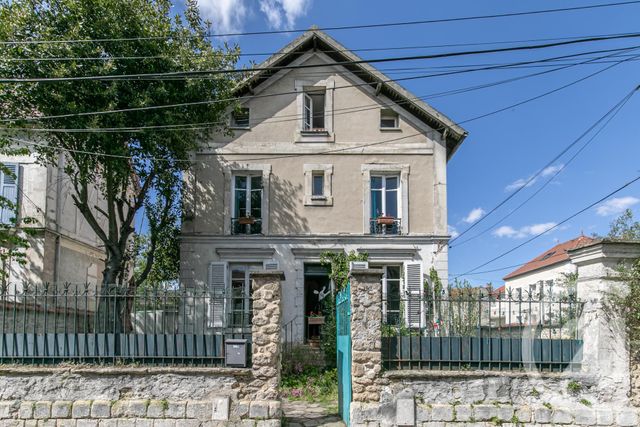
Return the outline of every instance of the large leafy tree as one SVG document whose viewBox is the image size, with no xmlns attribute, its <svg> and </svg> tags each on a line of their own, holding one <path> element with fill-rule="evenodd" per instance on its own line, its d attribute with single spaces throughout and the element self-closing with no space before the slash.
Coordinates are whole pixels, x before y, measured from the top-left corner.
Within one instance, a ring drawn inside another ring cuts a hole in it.
<svg viewBox="0 0 640 427">
<path fill-rule="evenodd" d="M 217 74 L 201 78 L 186 78 L 174 75 L 170 77 L 7 83 L 0 85 L 0 110 L 4 126 L 14 128 L 3 135 L 30 141 L 24 144 L 34 149 L 41 164 L 57 165 L 60 155 L 65 157 L 65 170 L 73 189 L 71 196 L 76 206 L 104 245 L 106 257 L 101 291 L 107 292 L 115 285 L 128 285 L 130 291 L 146 280 L 153 269 L 155 250 L 146 251 L 146 267 L 132 274 L 134 219 L 144 209 L 150 224 L 149 247 L 156 248 L 164 227 L 176 225 L 181 173 L 190 167 L 189 153 L 197 149 L 197 141 L 211 132 L 223 130 L 224 116 L 234 83 L 233 74 Z M 214 48 L 207 37 L 210 28 L 201 20 L 195 0 L 188 0 L 183 15 L 176 15 L 169 0 L 0 0 L 0 40 L 39 42 L 0 45 L 0 78 L 31 78 L 103 76 L 178 72 L 234 68 L 238 55 L 237 48 Z M 167 105 L 184 104 L 173 108 L 156 108 L 104 114 L 85 113 Z M 183 126 L 191 123 L 209 123 L 205 126 Z M 143 125 L 147 129 L 135 131 Z"/>
</svg>

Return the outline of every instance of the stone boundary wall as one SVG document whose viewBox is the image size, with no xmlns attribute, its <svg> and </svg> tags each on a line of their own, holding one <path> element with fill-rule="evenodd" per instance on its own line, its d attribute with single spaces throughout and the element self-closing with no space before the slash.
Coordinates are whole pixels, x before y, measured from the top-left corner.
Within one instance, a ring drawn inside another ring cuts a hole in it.
<svg viewBox="0 0 640 427">
<path fill-rule="evenodd" d="M 15 367 L 5 366 L 0 371 L 0 426 L 135 426 L 235 426 L 280 426 L 281 408 L 279 401 L 259 401 L 246 394 L 246 387 L 253 379 L 251 369 L 207 368 L 145 368 L 123 367 L 97 368 L 59 368 Z"/>
</svg>

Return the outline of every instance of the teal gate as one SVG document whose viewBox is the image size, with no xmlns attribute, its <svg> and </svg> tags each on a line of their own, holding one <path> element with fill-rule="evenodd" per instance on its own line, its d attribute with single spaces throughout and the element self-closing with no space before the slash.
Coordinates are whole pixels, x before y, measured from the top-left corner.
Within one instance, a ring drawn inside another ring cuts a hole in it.
<svg viewBox="0 0 640 427">
<path fill-rule="evenodd" d="M 346 425 L 349 426 L 350 405 L 352 396 L 351 379 L 351 360 L 350 307 L 350 284 L 347 284 L 346 288 L 337 294 L 336 299 L 337 346 L 338 396 L 339 401 L 338 406 L 339 412 Z"/>
</svg>

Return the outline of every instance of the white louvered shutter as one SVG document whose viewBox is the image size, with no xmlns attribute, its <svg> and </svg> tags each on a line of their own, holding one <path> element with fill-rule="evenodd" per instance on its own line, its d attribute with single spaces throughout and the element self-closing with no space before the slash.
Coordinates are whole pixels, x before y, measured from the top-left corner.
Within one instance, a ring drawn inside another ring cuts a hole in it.
<svg viewBox="0 0 640 427">
<path fill-rule="evenodd" d="M 272 271 L 280 269 L 279 268 L 279 264 L 277 261 L 271 260 L 267 260 L 269 261 L 264 261 L 263 266 L 264 270 L 272 270 Z"/>
<path fill-rule="evenodd" d="M 303 93 L 303 130 L 311 130 L 313 123 L 313 102 L 311 97 L 307 93 Z"/>
<path fill-rule="evenodd" d="M 405 306 L 405 319 L 408 326 L 412 328 L 424 327 L 424 319 L 425 315 L 424 311 L 423 290 L 423 269 L 421 263 L 409 262 L 405 264 L 405 288 L 407 300 Z"/>
<path fill-rule="evenodd" d="M 17 206 L 18 194 L 18 173 L 19 169 L 17 164 L 4 164 L 5 168 L 9 169 L 16 177 L 7 174 L 3 171 L 0 175 L 0 191 L 2 196 Z M 16 211 L 8 207 L 3 207 L 0 211 L 0 223 L 7 224 L 16 216 Z"/>
<path fill-rule="evenodd" d="M 223 262 L 212 262 L 209 266 L 208 278 L 209 292 L 210 297 L 209 302 L 208 327 L 224 327 L 225 311 L 225 294 L 227 279 L 227 265 Z"/>
</svg>

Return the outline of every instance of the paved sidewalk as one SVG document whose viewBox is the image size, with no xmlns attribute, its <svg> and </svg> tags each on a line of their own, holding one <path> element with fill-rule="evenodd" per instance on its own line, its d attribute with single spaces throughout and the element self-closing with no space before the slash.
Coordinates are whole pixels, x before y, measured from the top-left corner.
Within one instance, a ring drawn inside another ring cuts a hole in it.
<svg viewBox="0 0 640 427">
<path fill-rule="evenodd" d="M 291 401 L 283 400 L 283 411 L 285 419 L 285 426 L 292 427 L 344 427 L 345 425 L 340 418 L 335 409 L 335 407 L 331 409 L 319 404 L 300 401 Z"/>
</svg>

